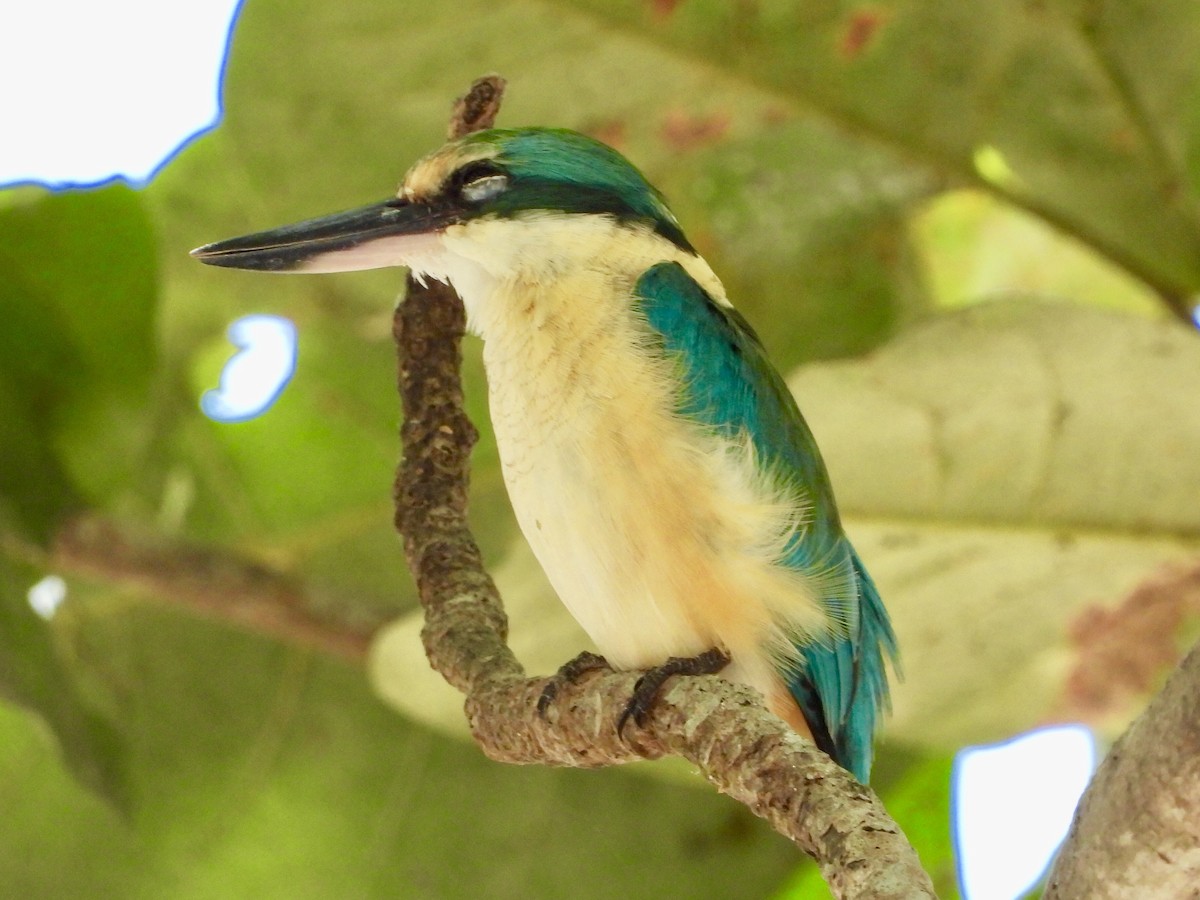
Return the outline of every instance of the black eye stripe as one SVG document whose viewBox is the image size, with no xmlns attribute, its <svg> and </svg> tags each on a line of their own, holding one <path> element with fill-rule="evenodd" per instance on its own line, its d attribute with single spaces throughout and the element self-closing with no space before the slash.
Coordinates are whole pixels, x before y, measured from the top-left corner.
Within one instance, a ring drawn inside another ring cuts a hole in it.
<svg viewBox="0 0 1200 900">
<path fill-rule="evenodd" d="M 453 173 L 449 182 L 448 187 L 455 191 L 459 190 L 465 185 L 482 178 L 507 174 L 499 167 L 488 160 L 480 160 L 465 165 Z"/>
</svg>

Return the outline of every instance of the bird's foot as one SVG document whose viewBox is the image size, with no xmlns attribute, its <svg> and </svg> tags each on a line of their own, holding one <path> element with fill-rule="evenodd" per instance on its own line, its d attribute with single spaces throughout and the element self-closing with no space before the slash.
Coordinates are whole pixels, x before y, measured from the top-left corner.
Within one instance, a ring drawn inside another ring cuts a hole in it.
<svg viewBox="0 0 1200 900">
<path fill-rule="evenodd" d="M 604 657 L 589 651 L 585 651 L 561 666 L 557 672 L 549 679 L 540 696 L 537 703 L 538 713 L 543 716 L 563 685 L 573 684 L 579 677 L 587 672 L 599 669 L 609 669 L 609 664 Z"/>
<path fill-rule="evenodd" d="M 693 657 L 671 657 L 664 664 L 648 670 L 635 684 L 633 693 L 618 721 L 617 728 L 618 734 L 622 734 L 625 726 L 631 718 L 639 726 L 644 725 L 646 716 L 656 701 L 663 686 L 668 679 L 676 675 L 702 675 L 719 673 L 730 661 L 730 656 L 723 649 L 715 647 Z"/>
</svg>

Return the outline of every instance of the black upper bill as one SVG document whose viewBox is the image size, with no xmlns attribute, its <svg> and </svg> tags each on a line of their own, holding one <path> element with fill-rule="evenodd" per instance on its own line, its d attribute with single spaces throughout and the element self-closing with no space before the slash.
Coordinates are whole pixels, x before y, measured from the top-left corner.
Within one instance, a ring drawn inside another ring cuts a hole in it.
<svg viewBox="0 0 1200 900">
<path fill-rule="evenodd" d="M 301 270 L 321 256 L 351 250 L 382 238 L 426 233 L 439 230 L 462 219 L 460 211 L 448 204 L 422 204 L 393 199 L 385 202 L 205 245 L 190 252 L 193 257 L 209 265 L 258 271 L 285 272 Z"/>
</svg>

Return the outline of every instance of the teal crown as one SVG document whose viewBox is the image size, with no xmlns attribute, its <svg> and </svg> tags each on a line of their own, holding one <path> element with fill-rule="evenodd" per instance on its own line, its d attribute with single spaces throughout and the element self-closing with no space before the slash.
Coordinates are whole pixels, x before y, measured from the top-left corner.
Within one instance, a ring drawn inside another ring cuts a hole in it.
<svg viewBox="0 0 1200 900">
<path fill-rule="evenodd" d="M 570 213 L 611 215 L 621 221 L 641 223 L 683 249 L 693 250 L 663 197 L 627 159 L 614 149 L 592 138 L 566 129 L 528 128 L 524 129 L 496 129 L 474 133 L 461 140 L 464 147 L 481 144 L 496 147 L 498 155 L 480 164 L 493 167 L 510 178 L 509 188 L 481 206 L 480 213 L 511 216 L 532 210 L 549 210 Z"/>
</svg>

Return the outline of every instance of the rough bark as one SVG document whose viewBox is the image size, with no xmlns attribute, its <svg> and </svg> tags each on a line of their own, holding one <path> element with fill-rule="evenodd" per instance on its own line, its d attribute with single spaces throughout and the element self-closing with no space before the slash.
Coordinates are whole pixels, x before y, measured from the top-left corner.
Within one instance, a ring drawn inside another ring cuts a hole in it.
<svg viewBox="0 0 1200 900">
<path fill-rule="evenodd" d="M 1200 898 L 1200 646 L 1195 645 L 1161 691 L 1108 753 L 1080 802 L 1070 832 L 1051 871 L 1044 900 L 1152 900 L 1156 898 Z"/>
</svg>

